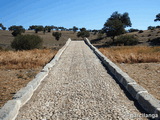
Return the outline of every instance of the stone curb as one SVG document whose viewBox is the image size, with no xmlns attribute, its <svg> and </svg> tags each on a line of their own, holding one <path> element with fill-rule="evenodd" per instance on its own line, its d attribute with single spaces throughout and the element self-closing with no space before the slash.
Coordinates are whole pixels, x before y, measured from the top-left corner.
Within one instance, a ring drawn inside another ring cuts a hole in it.
<svg viewBox="0 0 160 120">
<path fill-rule="evenodd" d="M 16 117 L 20 108 L 20 104 L 21 104 L 19 100 L 10 100 L 2 107 L 4 108 L 0 109 L 0 120 L 14 120 Z"/>
<path fill-rule="evenodd" d="M 33 80 L 28 83 L 26 87 L 22 88 L 13 96 L 13 100 L 9 100 L 0 110 L 0 120 L 14 120 L 18 114 L 19 110 L 32 96 L 34 92 L 39 86 L 46 76 L 48 75 L 49 71 L 56 63 L 60 58 L 60 57 L 65 50 L 67 48 L 71 41 L 71 39 L 69 38 L 65 45 L 59 50 L 55 56 L 49 63 L 45 65 L 43 69 L 42 69 L 40 73 L 37 74 Z"/>
<path fill-rule="evenodd" d="M 155 119 L 158 120 L 160 119 L 160 100 L 158 100 L 150 94 L 149 95 L 148 91 L 141 86 L 136 83 L 136 81 L 129 77 L 127 73 L 124 72 L 116 65 L 100 52 L 97 48 L 93 46 L 87 38 L 85 38 L 85 42 L 93 51 L 96 55 L 101 61 L 103 64 L 111 73 L 119 82 L 119 83 L 123 85 L 125 89 L 129 92 L 134 99 L 138 101 L 138 102 L 145 111 L 150 114 L 158 114 L 158 118 Z"/>
<path fill-rule="evenodd" d="M 21 104 L 20 103 L 20 107 L 24 105 L 32 96 L 34 91 L 33 92 L 33 87 L 31 85 L 27 85 L 26 87 L 20 89 L 13 97 L 14 100 L 19 100 Z"/>
</svg>

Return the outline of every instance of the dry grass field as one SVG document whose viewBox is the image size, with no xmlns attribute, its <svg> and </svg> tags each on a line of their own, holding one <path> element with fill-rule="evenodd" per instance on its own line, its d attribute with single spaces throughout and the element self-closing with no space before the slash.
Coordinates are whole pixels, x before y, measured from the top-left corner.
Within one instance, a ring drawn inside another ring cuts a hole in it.
<svg viewBox="0 0 160 120">
<path fill-rule="evenodd" d="M 106 56 L 115 63 L 125 72 L 131 76 L 135 81 L 146 89 L 150 93 L 160 100 L 160 46 L 158 47 L 140 46 L 129 46 L 125 47 L 124 46 L 120 47 L 104 48 L 102 48 L 98 49 Z"/>
<path fill-rule="evenodd" d="M 0 69 L 26 69 L 30 68 L 30 69 L 34 68 L 38 68 L 44 66 L 56 53 L 56 51 L 55 50 L 45 49 L 40 50 L 36 49 L 35 50 L 21 51 L 0 51 Z"/>
<path fill-rule="evenodd" d="M 0 81 L 0 107 L 4 105 L 5 102 L 13 98 L 11 97 L 21 88 L 27 85 L 28 82 L 33 79 L 36 74 L 41 70 L 43 66 L 51 60 L 56 53 L 57 52 L 56 50 L 46 49 L 40 49 L 42 50 L 34 49 L 36 50 L 20 51 L 0 51 L 0 74 L 1 72 Z"/>
<path fill-rule="evenodd" d="M 142 46 L 126 46 L 128 47 L 123 46 L 121 47 L 104 48 L 102 48 L 98 49 L 112 61 L 116 63 L 147 63 L 156 62 L 160 62 L 160 47 L 156 47 Z"/>
</svg>

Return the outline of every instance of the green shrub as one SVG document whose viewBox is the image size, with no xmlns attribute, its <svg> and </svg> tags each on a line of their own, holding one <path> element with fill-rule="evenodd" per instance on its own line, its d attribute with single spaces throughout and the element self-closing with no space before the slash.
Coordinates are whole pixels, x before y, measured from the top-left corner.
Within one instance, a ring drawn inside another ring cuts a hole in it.
<svg viewBox="0 0 160 120">
<path fill-rule="evenodd" d="M 102 39 L 103 38 L 103 34 L 102 33 L 98 33 L 97 38 L 98 39 Z"/>
<path fill-rule="evenodd" d="M 37 48 L 41 48 L 42 46 L 43 41 L 39 36 L 35 35 L 17 35 L 19 36 L 15 37 L 11 44 L 11 47 L 17 50 L 28 50 Z"/>
<path fill-rule="evenodd" d="M 140 31 L 138 29 L 134 29 L 132 28 L 127 31 L 129 32 L 135 32 Z"/>
<path fill-rule="evenodd" d="M 139 30 L 138 34 L 139 33 L 143 33 L 144 31 L 143 30 Z"/>
<path fill-rule="evenodd" d="M 160 37 L 156 37 L 158 38 L 155 38 L 149 41 L 151 45 L 160 45 Z"/>
<path fill-rule="evenodd" d="M 89 37 L 90 36 L 90 32 L 85 29 L 87 28 L 81 28 L 79 32 L 77 33 L 77 37 L 81 37 L 83 40 L 85 37 Z"/>
<path fill-rule="evenodd" d="M 59 40 L 62 34 L 59 32 L 53 32 L 52 34 L 58 42 L 58 40 Z"/>
<path fill-rule="evenodd" d="M 115 40 L 115 44 L 118 45 L 134 45 L 138 44 L 138 42 L 139 40 L 135 37 L 132 35 L 122 35 L 116 38 L 118 39 Z"/>
<path fill-rule="evenodd" d="M 157 27 L 154 26 L 148 26 L 148 30 L 153 30 Z"/>
</svg>

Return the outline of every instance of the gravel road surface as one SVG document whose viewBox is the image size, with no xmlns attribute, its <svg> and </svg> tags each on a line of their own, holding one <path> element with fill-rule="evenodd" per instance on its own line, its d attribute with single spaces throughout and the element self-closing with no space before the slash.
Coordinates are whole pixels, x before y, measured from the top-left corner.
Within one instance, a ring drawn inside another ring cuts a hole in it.
<svg viewBox="0 0 160 120">
<path fill-rule="evenodd" d="M 100 61 L 88 46 L 82 41 L 72 41 L 62 55 L 60 59 L 56 65 L 52 69 L 49 74 L 35 92 L 33 96 L 30 101 L 23 106 L 20 110 L 16 120 L 144 120 L 147 118 L 137 118 L 141 114 L 134 105 L 134 102 L 128 99 L 117 83 L 115 81 L 107 72 L 103 66 L 102 66 Z M 137 116 L 135 118 L 131 116 Z"/>
</svg>

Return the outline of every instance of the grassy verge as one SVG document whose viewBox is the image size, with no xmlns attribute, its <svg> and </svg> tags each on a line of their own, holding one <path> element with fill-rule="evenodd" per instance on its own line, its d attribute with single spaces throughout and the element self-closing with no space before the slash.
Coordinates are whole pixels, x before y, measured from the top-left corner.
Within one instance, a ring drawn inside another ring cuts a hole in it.
<svg viewBox="0 0 160 120">
<path fill-rule="evenodd" d="M 156 62 L 160 62 L 160 47 L 155 47 L 139 46 L 125 46 L 127 47 L 123 46 L 125 47 L 121 47 L 105 48 L 100 48 L 99 50 L 112 61 L 116 63 L 145 63 Z"/>
</svg>

